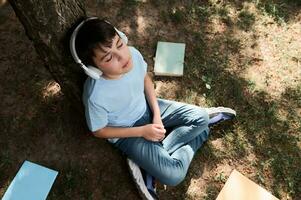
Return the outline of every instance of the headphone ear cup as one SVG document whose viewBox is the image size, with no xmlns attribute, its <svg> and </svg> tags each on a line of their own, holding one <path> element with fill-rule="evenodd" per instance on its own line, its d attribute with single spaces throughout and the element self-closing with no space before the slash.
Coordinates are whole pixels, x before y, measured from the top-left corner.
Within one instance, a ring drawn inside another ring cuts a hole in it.
<svg viewBox="0 0 301 200">
<path fill-rule="evenodd" d="M 116 31 L 125 44 L 126 44 L 128 43 L 128 39 L 126 35 L 122 32 L 118 30 L 118 29 L 114 27 Z"/>
<path fill-rule="evenodd" d="M 101 75 L 103 74 L 102 71 L 95 67 L 90 65 L 89 64 L 85 70 L 85 73 L 89 76 L 94 79 L 100 79 Z"/>
</svg>

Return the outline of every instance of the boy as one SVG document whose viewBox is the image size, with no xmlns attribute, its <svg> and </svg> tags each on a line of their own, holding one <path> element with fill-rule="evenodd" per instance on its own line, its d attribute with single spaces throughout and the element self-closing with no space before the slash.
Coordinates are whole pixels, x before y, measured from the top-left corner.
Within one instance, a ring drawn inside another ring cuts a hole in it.
<svg viewBox="0 0 301 200">
<path fill-rule="evenodd" d="M 83 98 L 87 123 L 94 136 L 107 139 L 111 144 L 122 151 L 129 158 L 127 161 L 142 197 L 146 199 L 157 199 L 153 183 L 154 178 L 167 185 L 177 185 L 185 178 L 189 165 L 195 153 L 207 139 L 209 134 L 208 124 L 234 117 L 236 114 L 234 110 L 222 107 L 206 109 L 193 105 L 156 98 L 152 81 L 147 74 L 147 65 L 139 51 L 133 47 L 127 46 L 126 42 L 111 24 L 104 20 L 94 18 L 85 22 L 80 28 L 75 42 L 76 50 L 84 64 L 92 65 L 102 72 L 99 79 L 87 78 L 84 87 Z"/>
</svg>

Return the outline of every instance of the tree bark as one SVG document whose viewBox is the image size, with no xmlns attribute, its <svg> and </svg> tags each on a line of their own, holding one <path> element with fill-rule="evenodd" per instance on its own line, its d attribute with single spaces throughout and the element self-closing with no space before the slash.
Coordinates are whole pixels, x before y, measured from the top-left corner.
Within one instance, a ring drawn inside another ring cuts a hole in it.
<svg viewBox="0 0 301 200">
<path fill-rule="evenodd" d="M 17 16 L 23 25 L 25 29 L 26 34 L 33 43 L 38 54 L 44 62 L 52 76 L 60 85 L 63 93 L 78 110 L 83 115 L 83 107 L 81 101 L 82 91 L 82 87 L 85 76 L 80 67 L 75 64 L 71 56 L 69 49 L 69 41 L 72 27 L 86 15 L 85 8 L 83 0 L 48 0 L 44 1 L 34 0 L 9 0 L 9 2 L 13 8 Z"/>
</svg>

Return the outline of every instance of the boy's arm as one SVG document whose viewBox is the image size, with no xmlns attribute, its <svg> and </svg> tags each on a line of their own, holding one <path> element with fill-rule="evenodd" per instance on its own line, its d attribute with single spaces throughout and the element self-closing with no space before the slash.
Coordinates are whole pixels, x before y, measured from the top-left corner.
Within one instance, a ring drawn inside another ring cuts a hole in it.
<svg viewBox="0 0 301 200">
<path fill-rule="evenodd" d="M 129 127 L 131 128 L 124 127 L 126 128 L 118 127 L 105 127 L 101 129 L 94 132 L 93 131 L 94 136 L 102 138 L 115 138 L 132 137 L 142 137 L 142 133 L 144 132 L 144 127 L 142 126 L 138 126 L 140 127 Z"/>
<path fill-rule="evenodd" d="M 155 92 L 154 87 L 154 85 L 151 79 L 148 74 L 146 74 L 144 80 L 144 93 L 145 91 L 146 98 L 150 106 L 153 113 L 153 123 L 157 123 L 163 125 L 162 121 L 161 120 L 161 116 L 159 107 Z"/>
<path fill-rule="evenodd" d="M 101 138 L 110 138 L 139 137 L 143 137 L 148 140 L 153 141 L 161 141 L 164 137 L 166 131 L 162 129 L 161 125 L 155 124 L 147 124 L 147 125 L 136 127 L 125 128 L 113 127 L 106 127 L 94 132 L 93 131 L 94 136 Z"/>
</svg>

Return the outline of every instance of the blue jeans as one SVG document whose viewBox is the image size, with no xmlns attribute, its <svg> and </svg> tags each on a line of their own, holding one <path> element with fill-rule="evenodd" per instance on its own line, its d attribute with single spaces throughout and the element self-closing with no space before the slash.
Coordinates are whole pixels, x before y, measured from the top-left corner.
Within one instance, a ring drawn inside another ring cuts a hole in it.
<svg viewBox="0 0 301 200">
<path fill-rule="evenodd" d="M 175 186 L 184 180 L 193 157 L 197 150 L 202 146 L 203 142 L 207 140 L 209 133 L 208 123 L 209 117 L 205 110 L 197 106 L 158 98 L 158 102 L 160 109 L 161 118 L 166 130 L 166 136 L 162 142 L 155 142 L 147 140 L 142 137 L 138 137 L 120 138 L 116 143 L 112 144 L 119 149 L 138 165 L 163 184 Z M 139 120 L 135 122 L 134 127 L 152 123 L 153 116 L 149 106 L 149 104 L 145 113 Z"/>
</svg>

